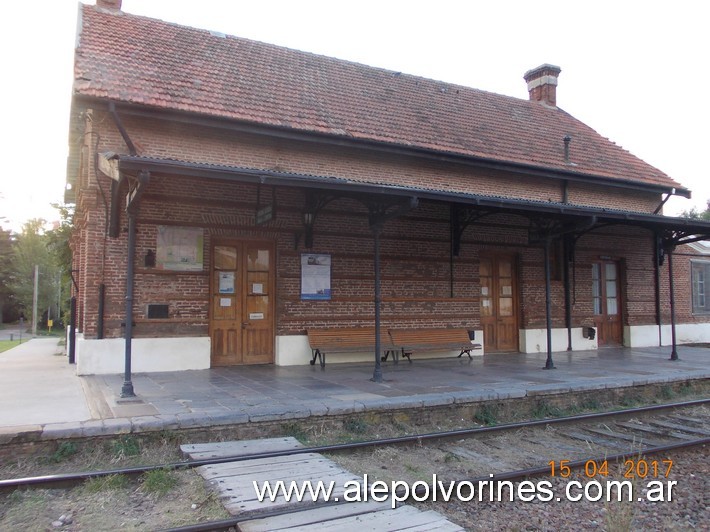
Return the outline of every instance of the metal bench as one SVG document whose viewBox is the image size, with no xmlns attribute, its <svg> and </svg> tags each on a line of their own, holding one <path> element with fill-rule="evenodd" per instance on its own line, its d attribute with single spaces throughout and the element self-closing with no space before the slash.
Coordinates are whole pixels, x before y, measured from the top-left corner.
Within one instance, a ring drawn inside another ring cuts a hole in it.
<svg viewBox="0 0 710 532">
<path fill-rule="evenodd" d="M 307 329 L 308 340 L 312 351 L 311 365 L 315 365 L 316 359 L 320 361 L 321 368 L 325 366 L 326 354 L 343 353 L 370 351 L 374 354 L 375 346 L 375 327 L 357 327 L 354 328 Z M 381 329 L 381 345 L 387 356 L 392 353 L 396 364 L 398 361 L 398 354 L 392 345 L 386 330 Z"/>
<path fill-rule="evenodd" d="M 472 343 L 467 329 L 460 328 L 456 329 L 443 328 L 435 329 L 390 329 L 389 333 L 393 346 L 401 352 L 401 356 L 406 357 L 411 363 L 411 356 L 414 351 L 429 351 L 460 350 L 459 358 L 465 353 L 471 358 L 471 351 L 483 349 L 480 343 Z"/>
</svg>

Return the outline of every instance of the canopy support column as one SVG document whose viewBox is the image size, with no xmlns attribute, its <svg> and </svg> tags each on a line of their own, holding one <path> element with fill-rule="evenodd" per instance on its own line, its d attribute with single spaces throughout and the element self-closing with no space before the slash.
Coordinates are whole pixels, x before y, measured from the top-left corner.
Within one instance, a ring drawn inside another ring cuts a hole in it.
<svg viewBox="0 0 710 532">
<path fill-rule="evenodd" d="M 669 280 L 670 313 L 671 325 L 672 349 L 670 360 L 674 361 L 679 360 L 677 349 L 676 324 L 675 313 L 674 287 L 673 264 L 673 248 L 671 247 L 667 249 Z"/>
<path fill-rule="evenodd" d="M 400 200 L 379 200 L 367 197 L 358 199 L 367 206 L 369 213 L 369 223 L 374 239 L 374 310 L 375 332 L 375 363 L 372 380 L 380 384 L 383 380 L 381 361 L 381 288 L 380 265 L 380 237 L 385 223 L 389 220 L 402 215 L 418 206 L 418 198 L 414 197 L 407 198 L 404 202 Z"/>
<path fill-rule="evenodd" d="M 133 315 L 134 270 L 136 239 L 136 220 L 140 198 L 150 178 L 150 173 L 142 170 L 138 175 L 136 185 L 128 192 L 126 209 L 128 221 L 128 239 L 126 285 L 125 351 L 124 356 L 124 381 L 121 392 L 121 398 L 135 397 L 132 379 L 132 337 Z"/>
<path fill-rule="evenodd" d="M 552 238 L 549 233 L 544 236 L 543 242 L 544 258 L 545 284 L 546 323 L 547 358 L 546 359 L 546 363 L 543 369 L 549 370 L 555 368 L 552 357 L 552 329 L 551 306 L 551 279 L 550 256 L 550 247 Z"/>
</svg>

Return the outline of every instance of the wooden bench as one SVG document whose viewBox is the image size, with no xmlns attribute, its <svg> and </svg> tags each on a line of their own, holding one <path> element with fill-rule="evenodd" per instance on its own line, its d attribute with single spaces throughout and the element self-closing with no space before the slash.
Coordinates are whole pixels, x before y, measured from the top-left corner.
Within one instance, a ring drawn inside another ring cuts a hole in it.
<svg viewBox="0 0 710 532">
<path fill-rule="evenodd" d="M 481 345 L 472 343 L 467 329 L 461 329 L 437 328 L 439 329 L 390 329 L 389 333 L 394 347 L 401 352 L 401 356 L 405 357 L 411 362 L 411 354 L 415 351 L 429 351 L 460 350 L 459 358 L 465 353 L 471 358 L 471 351 L 483 349 Z"/>
<path fill-rule="evenodd" d="M 311 366 L 315 364 L 317 358 L 320 362 L 321 367 L 325 366 L 326 354 L 370 351 L 374 354 L 375 346 L 375 327 L 357 327 L 355 328 L 343 328 L 311 329 L 307 330 L 308 339 L 312 352 Z M 398 353 L 392 345 L 387 331 L 383 328 L 381 332 L 381 349 L 388 355 L 392 353 L 396 363 L 398 359 Z"/>
</svg>

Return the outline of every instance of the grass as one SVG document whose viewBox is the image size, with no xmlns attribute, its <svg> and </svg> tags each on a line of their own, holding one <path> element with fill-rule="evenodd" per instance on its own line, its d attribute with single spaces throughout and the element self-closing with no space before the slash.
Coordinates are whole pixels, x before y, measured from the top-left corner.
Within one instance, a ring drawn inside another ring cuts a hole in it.
<svg viewBox="0 0 710 532">
<path fill-rule="evenodd" d="M 284 436 L 289 436 L 294 438 L 302 443 L 308 441 L 308 437 L 306 432 L 302 425 L 298 423 L 292 422 L 281 424 L 281 434 Z"/>
<path fill-rule="evenodd" d="M 484 403 L 479 409 L 475 416 L 480 422 L 487 426 L 492 426 L 497 424 L 499 416 L 498 410 L 496 406 L 489 405 Z"/>
<path fill-rule="evenodd" d="M 141 451 L 138 439 L 132 436 L 124 436 L 112 442 L 112 452 L 117 459 L 121 459 L 121 458 L 139 455 Z"/>
<path fill-rule="evenodd" d="M 64 461 L 70 458 L 78 453 L 78 448 L 76 444 L 68 441 L 64 441 L 59 444 L 56 451 L 48 457 L 48 461 L 52 463 L 59 463 Z"/>
<path fill-rule="evenodd" d="M 155 470 L 149 471 L 143 475 L 142 489 L 147 493 L 163 496 L 177 486 L 178 480 L 174 473 L 165 469 L 159 469 Z"/>
<path fill-rule="evenodd" d="M 113 475 L 91 478 L 85 482 L 83 488 L 88 493 L 96 493 L 108 491 L 113 491 L 126 489 L 129 484 L 129 480 L 127 476 L 119 474 L 113 474 Z"/>
<path fill-rule="evenodd" d="M 565 412 L 561 409 L 555 406 L 551 405 L 544 400 L 539 400 L 536 404 L 531 413 L 531 417 L 534 419 L 539 419 L 559 417 L 565 415 Z"/>
<path fill-rule="evenodd" d="M 362 435 L 368 433 L 368 425 L 364 420 L 356 418 L 347 418 L 344 422 L 343 426 L 346 431 L 352 434 Z"/>
<path fill-rule="evenodd" d="M 19 339 L 17 340 L 0 340 L 0 353 L 8 350 L 20 345 L 20 341 Z"/>
</svg>

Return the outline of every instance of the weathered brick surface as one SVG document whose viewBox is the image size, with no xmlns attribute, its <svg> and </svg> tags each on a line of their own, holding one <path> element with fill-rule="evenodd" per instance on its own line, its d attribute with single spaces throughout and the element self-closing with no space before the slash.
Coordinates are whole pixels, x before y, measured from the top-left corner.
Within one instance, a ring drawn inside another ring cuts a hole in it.
<svg viewBox="0 0 710 532">
<path fill-rule="evenodd" d="M 174 176 L 153 175 L 140 205 L 137 236 L 134 313 L 137 337 L 207 335 L 209 319 L 210 246 L 214 237 L 257 238 L 275 241 L 277 252 L 276 334 L 295 334 L 315 326 L 373 324 L 373 238 L 365 206 L 351 199 L 336 199 L 317 215 L 312 251 L 332 254 L 332 300 L 327 302 L 300 301 L 300 255 L 304 250 L 302 215 L 305 198 L 301 189 L 280 187 L 275 191 L 276 217 L 266 224 L 255 226 L 257 185 Z M 528 220 L 520 216 L 496 214 L 466 228 L 459 257 L 450 258 L 449 206 L 423 200 L 417 209 L 386 224 L 381 236 L 382 325 L 480 328 L 479 293 L 479 256 L 488 251 L 514 252 L 518 258 L 520 326 L 534 329 L 545 326 L 545 292 L 542 248 L 528 244 Z M 478 170 L 461 165 L 428 162 L 404 156 L 390 157 L 354 150 L 272 139 L 126 117 L 123 123 L 142 155 L 343 178 L 375 184 L 385 182 L 403 185 L 545 201 L 562 201 L 563 188 L 559 181 Z M 128 152 L 108 115 L 95 112 L 86 132 L 75 223 L 74 268 L 79 270 L 79 326 L 89 338 L 97 336 L 98 286 L 106 284 L 105 337 L 119 337 L 125 316 L 127 221 L 122 205 L 119 238 L 106 237 L 110 179 L 95 174 L 93 163 L 95 151 Z M 648 231 L 620 226 L 599 228 L 578 240 L 574 270 L 572 317 L 575 326 L 592 324 L 591 262 L 604 257 L 619 260 L 622 266 L 623 322 L 628 325 L 655 324 L 655 301 L 652 235 Z M 156 251 L 158 224 L 204 228 L 204 272 L 159 272 L 142 264 L 148 250 Z M 660 200 L 659 196 L 570 182 L 567 191 L 571 204 L 652 212 Z M 707 317 L 691 316 L 688 257 L 678 256 L 674 264 L 677 272 L 676 311 L 679 322 L 708 321 Z M 552 281 L 553 327 L 564 326 L 564 289 L 560 276 Z M 145 320 L 147 304 L 169 304 L 169 320 Z M 667 264 L 661 268 L 662 319 L 667 322 L 669 313 Z M 265 185 L 261 191 L 262 204 L 271 200 L 272 189 Z"/>
</svg>

